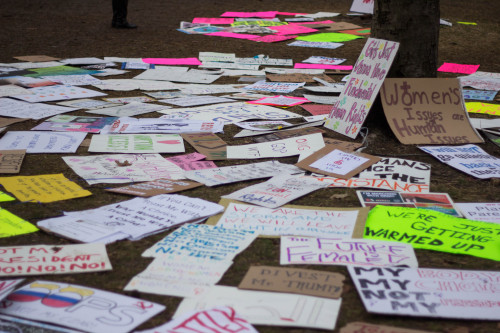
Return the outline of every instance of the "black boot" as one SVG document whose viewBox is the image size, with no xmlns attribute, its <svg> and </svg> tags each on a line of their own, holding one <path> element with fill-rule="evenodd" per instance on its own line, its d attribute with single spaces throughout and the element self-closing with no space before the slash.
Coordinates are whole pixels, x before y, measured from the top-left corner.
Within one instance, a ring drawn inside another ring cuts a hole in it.
<svg viewBox="0 0 500 333">
<path fill-rule="evenodd" d="M 112 27 L 115 28 L 128 29 L 132 29 L 137 28 L 137 26 L 128 22 L 127 21 L 127 14 L 128 0 L 112 0 L 113 17 L 112 22 Z"/>
</svg>

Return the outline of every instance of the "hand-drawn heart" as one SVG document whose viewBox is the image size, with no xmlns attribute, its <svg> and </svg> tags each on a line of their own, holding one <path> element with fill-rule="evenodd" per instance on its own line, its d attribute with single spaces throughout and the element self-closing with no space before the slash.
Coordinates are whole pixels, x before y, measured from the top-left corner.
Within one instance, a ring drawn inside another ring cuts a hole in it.
<svg viewBox="0 0 500 333">
<path fill-rule="evenodd" d="M 158 141 L 158 143 L 169 144 L 178 144 L 182 143 L 178 140 L 164 140 L 162 141 Z"/>
</svg>

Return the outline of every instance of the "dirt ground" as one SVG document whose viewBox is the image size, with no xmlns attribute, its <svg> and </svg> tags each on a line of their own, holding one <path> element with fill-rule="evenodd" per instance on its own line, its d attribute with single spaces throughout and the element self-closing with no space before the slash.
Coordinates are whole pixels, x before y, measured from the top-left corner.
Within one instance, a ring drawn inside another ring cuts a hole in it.
<svg viewBox="0 0 500 333">
<path fill-rule="evenodd" d="M 274 58 L 291 58 L 297 63 L 313 55 L 347 58 L 346 65 L 354 65 L 365 40 L 354 40 L 335 50 L 291 47 L 284 42 L 271 44 L 198 35 L 189 35 L 176 31 L 181 21 L 190 21 L 195 17 L 217 17 L 225 11 L 262 11 L 271 10 L 312 13 L 323 11 L 348 13 L 351 0 L 268 1 L 262 0 L 221 0 L 173 1 L 129 0 L 129 20 L 140 27 L 135 30 L 117 30 L 111 28 L 111 1 L 87 0 L 1 0 L 0 5 L 0 62 L 15 62 L 14 56 L 42 54 L 61 58 L 114 56 L 119 57 L 196 57 L 200 51 L 231 52 L 242 58 L 264 53 Z M 484 0 L 473 1 L 453 0 L 441 0 L 441 17 L 452 22 L 454 27 L 442 27 L 440 35 L 439 63 L 450 62 L 481 65 L 480 70 L 490 72 L 500 72 L 500 60 L 498 43 L 500 39 L 500 2 Z M 412 145 L 402 145 L 395 138 L 383 117 L 370 117 L 366 124 L 369 129 L 368 147 L 363 152 L 381 156 L 406 158 L 432 164 L 431 192 L 448 192 L 455 202 L 485 202 L 500 201 L 500 185 L 499 180 L 479 180 L 441 164 Z M 135 242 L 123 241 L 108 245 L 108 251 L 114 270 L 109 272 L 74 275 L 42 276 L 43 279 L 85 285 L 142 298 L 166 305 L 167 309 L 138 328 L 151 328 L 170 320 L 181 298 L 122 291 L 128 281 L 147 266 L 150 261 L 139 256 L 142 252 L 168 233 L 163 233 Z M 1 204 L 3 208 L 31 222 L 60 215 L 64 211 L 83 210 L 129 199 L 130 197 L 104 191 L 107 185 L 89 186 L 63 163 L 59 154 L 26 155 L 20 175 L 35 175 L 51 173 L 62 173 L 93 193 L 90 197 L 47 204 L 11 202 Z M 441 332 L 450 332 L 458 327 L 465 327 L 471 332 L 500 332 L 499 324 L 495 322 L 451 320 L 373 315 L 366 312 L 345 268 L 330 266 L 301 266 L 301 267 L 341 273 L 346 276 L 342 305 L 335 332 L 349 322 L 359 321 Z M 219 284 L 237 286 L 250 265 L 279 265 L 279 239 L 259 239 L 239 256 Z M 420 250 L 416 250 L 420 267 L 486 270 L 500 271 L 500 262 L 466 256 Z M 312 205 L 326 207 L 360 207 L 354 189 L 322 189 L 295 201 L 295 205 Z M 66 244 L 70 241 L 40 231 L 29 235 L 0 239 L 0 246 L 38 244 Z M 203 187 L 187 191 L 181 194 L 218 202 L 221 196 L 259 181 L 254 181 L 211 188 Z M 231 124 L 220 137 L 230 144 L 251 143 L 250 139 L 235 140 L 231 137 L 239 130 Z M 320 330 L 256 326 L 260 332 L 320 332 Z M 350 17 L 344 15 L 336 19 L 370 27 L 370 18 Z M 8 130 L 29 130 L 39 122 L 32 120 L 10 126 Z M 479 145 L 490 154 L 500 157 L 500 148 L 490 142 Z M 109 97 L 136 96 L 141 92 L 107 92 Z M 328 130 L 324 136 L 346 140 L 346 138 Z M 109 78 L 128 78 L 137 75 L 138 70 L 124 75 Z M 215 83 L 235 83 L 236 78 L 227 78 Z M 478 25 L 460 25 L 457 21 L 476 22 Z M 297 105 L 289 110 L 306 115 Z M 281 162 L 294 163 L 296 158 L 283 158 Z M 77 153 L 87 155 L 87 148 L 80 148 Z M 230 165 L 234 162 L 216 162 L 220 166 Z M 195 151 L 186 144 L 186 153 Z M 84 115 L 85 111 L 76 111 L 73 115 Z M 456 75 L 441 74 L 448 78 Z M 148 116 L 160 116 L 154 113 Z"/>
</svg>

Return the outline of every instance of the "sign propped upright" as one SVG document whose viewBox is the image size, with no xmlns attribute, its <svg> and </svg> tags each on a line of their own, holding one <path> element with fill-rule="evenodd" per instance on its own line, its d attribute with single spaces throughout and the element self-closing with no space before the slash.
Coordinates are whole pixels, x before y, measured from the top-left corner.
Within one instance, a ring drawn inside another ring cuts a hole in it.
<svg viewBox="0 0 500 333">
<path fill-rule="evenodd" d="M 392 63 L 399 47 L 399 43 L 380 39 L 369 38 L 362 51 L 338 99 L 333 105 L 333 107 L 325 123 L 325 127 L 354 139 L 358 134 L 379 91 Z"/>
</svg>

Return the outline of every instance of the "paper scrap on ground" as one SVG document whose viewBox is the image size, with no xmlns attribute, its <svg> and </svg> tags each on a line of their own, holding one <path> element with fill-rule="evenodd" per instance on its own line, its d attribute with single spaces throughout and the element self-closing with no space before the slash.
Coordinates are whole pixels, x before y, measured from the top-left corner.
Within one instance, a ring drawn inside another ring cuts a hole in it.
<svg viewBox="0 0 500 333">
<path fill-rule="evenodd" d="M 21 168 L 22 163 L 25 156 L 26 150 L 22 149 L 16 150 L 0 150 L 0 173 L 5 174 L 10 174 L 19 173 Z"/>
<path fill-rule="evenodd" d="M 500 314 L 496 306 L 498 302 L 498 296 L 495 290 L 496 281 L 500 278 L 500 272 L 425 268 L 374 268 L 368 269 L 360 267 L 348 267 L 349 272 L 352 279 L 367 311 L 387 315 L 404 315 L 424 317 L 432 317 L 477 320 L 499 320 Z M 375 291 L 373 285 L 382 286 Z"/>
<path fill-rule="evenodd" d="M 307 237 L 282 236 L 280 244 L 280 265 L 298 264 L 314 265 L 337 265 L 354 266 L 377 267 L 401 266 L 414 267 L 418 267 L 418 263 L 412 245 L 393 242 L 372 240 L 339 238 L 317 237 L 319 238 Z"/>
<path fill-rule="evenodd" d="M 65 132 L 63 131 L 72 132 L 82 132 L 99 133 L 105 126 L 113 123 L 118 118 L 114 117 L 71 116 L 69 115 L 57 115 L 50 118 L 31 129 L 34 131 L 54 131 Z"/>
<path fill-rule="evenodd" d="M 277 161 L 268 161 L 264 162 L 236 165 L 210 169 L 186 171 L 185 173 L 185 177 L 204 184 L 207 186 L 213 186 L 232 183 L 241 181 L 248 180 L 272 177 L 278 174 L 290 174 L 301 173 L 300 169 L 292 165 L 287 164 L 283 164 Z"/>
<path fill-rule="evenodd" d="M 60 105 L 72 107 L 76 109 L 95 109 L 120 105 L 121 104 L 113 103 L 103 100 L 97 100 L 84 98 L 84 99 L 69 100 L 67 101 L 59 102 L 56 104 Z"/>
<path fill-rule="evenodd" d="M 387 78 L 382 86 L 380 93 L 385 115 L 392 130 L 400 142 L 404 144 L 459 144 L 485 142 L 470 124 L 468 115 L 464 108 L 459 80 L 453 79 L 437 79 L 407 78 L 401 79 Z"/>
<path fill-rule="evenodd" d="M 79 75 L 57 75 L 41 77 L 43 79 L 47 79 L 58 83 L 67 86 L 71 86 L 94 85 L 98 85 L 101 81 L 88 74 L 83 74 Z"/>
<path fill-rule="evenodd" d="M 489 203 L 455 203 L 455 205 L 466 218 L 472 220 L 489 222 L 496 223 L 500 223 L 500 202 L 491 202 Z"/>
<path fill-rule="evenodd" d="M 0 313 L 35 320 L 46 321 L 49 316 L 51 323 L 94 333 L 127 333 L 165 309 L 165 306 L 151 302 L 89 287 L 58 282 L 37 280 L 11 293 L 4 301 Z M 127 309 L 127 316 L 117 316 L 112 309 Z"/>
<path fill-rule="evenodd" d="M 331 49 L 335 49 L 344 45 L 343 43 L 325 42 L 314 42 L 299 40 L 297 40 L 293 42 L 286 45 L 290 46 L 307 47 L 320 48 Z"/>
<path fill-rule="evenodd" d="M 253 136 L 257 136 L 254 138 L 254 142 L 265 142 L 278 140 L 293 137 L 297 137 L 317 133 L 324 133 L 324 131 L 313 126 L 321 126 L 324 122 L 321 118 L 321 120 L 314 120 L 310 122 L 301 125 L 285 128 L 278 131 L 274 130 L 268 131 L 254 131 L 244 130 L 234 135 L 234 138 Z"/>
<path fill-rule="evenodd" d="M 356 230 L 362 230 L 367 211 L 359 208 L 346 208 L 320 207 L 288 205 L 277 209 L 273 209 L 244 204 L 233 202 L 229 203 L 221 217 L 217 220 L 216 215 L 206 223 L 212 223 L 216 221 L 218 226 L 230 229 L 245 230 L 253 230 L 260 236 L 281 236 L 285 235 L 304 236 L 313 236 L 317 237 L 324 236 L 342 238 L 351 238 Z M 362 234 L 356 233 L 356 236 L 361 237 Z"/>
<path fill-rule="evenodd" d="M 179 108 L 161 111 L 159 112 L 168 115 L 161 118 L 179 118 L 195 120 L 216 121 L 221 121 L 225 124 L 230 124 L 251 119 L 263 119 L 272 120 L 298 118 L 301 116 L 298 114 L 273 107 L 264 105 L 254 105 L 242 102 L 236 102 L 232 103 L 226 103 L 215 105 L 204 106 L 193 108 Z"/>
<path fill-rule="evenodd" d="M 302 41 L 315 42 L 332 42 L 337 43 L 349 41 L 356 39 L 362 38 L 361 36 L 339 33 L 332 32 L 330 33 L 321 33 L 304 36 L 300 36 L 295 39 Z"/>
<path fill-rule="evenodd" d="M 31 103 L 38 102 L 45 102 L 81 98 L 85 98 L 101 96 L 105 96 L 106 94 L 92 90 L 75 86 L 63 85 L 52 85 L 52 86 L 32 88 L 30 90 L 30 94 L 22 95 L 18 95 L 12 96 L 18 99 Z"/>
<path fill-rule="evenodd" d="M 243 317 L 251 323 L 258 325 L 284 326 L 317 328 L 330 330 L 334 329 L 340 307 L 341 301 L 332 299 L 286 293 L 280 293 L 240 290 L 234 287 L 220 286 L 214 286 L 209 292 L 200 297 L 186 298 L 181 302 L 174 316 L 174 320 L 189 311 L 209 309 L 216 306 L 221 306 L 229 304 Z M 300 307 L 301 311 L 296 311 L 297 307 Z"/>
<path fill-rule="evenodd" d="M 443 163 L 447 164 L 452 167 L 477 178 L 484 179 L 499 177 L 500 173 L 500 159 L 487 153 L 479 147 L 475 145 L 469 144 L 470 145 L 456 146 L 420 146 L 419 148 L 429 154 L 436 158 Z"/>
<path fill-rule="evenodd" d="M 481 65 L 470 65 L 464 64 L 450 63 L 444 62 L 437 70 L 437 71 L 444 72 L 459 73 L 466 74 L 471 74 L 475 73 L 480 66 Z"/>
<path fill-rule="evenodd" d="M 13 291 L 16 286 L 17 285 L 23 281 L 25 279 L 20 278 L 18 279 L 5 279 L 1 281 L 0 282 L 0 301 Z M 2 316 L 0 316 L 0 323 L 4 323 L 2 319 L 6 319 Z"/>
<path fill-rule="evenodd" d="M 244 159 L 267 158 L 285 157 L 297 155 L 305 155 L 310 154 L 324 147 L 324 141 L 321 133 L 316 133 L 299 137 L 285 139 L 269 142 L 235 146 L 227 146 L 227 159 Z"/>
<path fill-rule="evenodd" d="M 169 108 L 167 106 L 155 104 L 147 103 L 142 103 L 134 102 L 129 104 L 111 107 L 90 110 L 86 111 L 88 113 L 97 114 L 114 117 L 130 117 L 147 113 L 159 111 Z"/>
<path fill-rule="evenodd" d="M 120 133 L 125 134 L 146 133 L 171 134 L 190 133 L 205 132 L 209 133 L 214 132 L 221 132 L 223 128 L 223 123 L 219 121 L 180 119 L 156 118 L 140 118 L 122 117 L 114 121 L 112 125 L 104 129 L 101 133 L 112 134 L 116 134 Z"/>
<path fill-rule="evenodd" d="M 491 90 L 464 90 L 462 91 L 463 95 L 463 98 L 466 99 L 475 100 L 479 100 L 492 101 L 498 92 L 499 91 Z M 466 104 L 466 109 L 467 107 L 467 102 Z M 468 110 L 468 112 L 472 112 L 470 111 Z"/>
<path fill-rule="evenodd" d="M 19 201 L 24 202 L 46 203 L 83 197 L 92 195 L 92 193 L 82 188 L 76 183 L 68 179 L 62 174 L 45 174 L 47 175 L 24 176 L 0 177 L 0 183 L 4 188 L 15 196 Z"/>
<path fill-rule="evenodd" d="M 239 289 L 284 292 L 337 299 L 341 296 L 343 284 L 345 277 L 343 274 L 322 271 L 307 269 L 301 269 L 284 267 L 264 266 L 250 266 L 250 267 L 243 279 L 238 286 Z"/>
<path fill-rule="evenodd" d="M 128 186 L 116 188 L 111 188 L 105 189 L 108 191 L 118 193 L 131 195 L 145 197 L 149 197 L 161 194 L 165 194 L 178 192 L 189 189 L 201 186 L 203 184 L 187 180 L 176 180 L 162 179 L 158 179 L 153 181 L 143 183 L 133 184 Z"/>
<path fill-rule="evenodd" d="M 302 61 L 305 63 L 321 64 L 334 65 L 338 65 L 346 61 L 346 59 L 342 58 L 336 58 L 321 56 L 310 56 L 310 57 Z"/>
<path fill-rule="evenodd" d="M 381 87 L 399 47 L 399 43 L 380 39 L 369 38 L 366 43 L 355 65 L 347 83 L 338 100 L 333 106 L 332 110 L 325 124 L 326 127 L 354 139 L 358 134 Z"/>
<path fill-rule="evenodd" d="M 249 246 L 255 239 L 257 235 L 253 231 L 228 229 L 221 227 L 202 224 L 188 224 L 182 226 L 143 252 L 142 257 L 160 257 L 166 255 L 173 255 L 221 260 L 231 260 L 238 254 Z M 218 206 L 218 211 L 222 211 L 222 206 L 214 204 L 212 204 Z"/>
<path fill-rule="evenodd" d="M 140 331 L 137 333 L 180 333 L 194 330 L 199 333 L 231 333 L 235 332 L 244 333 L 258 333 L 258 331 L 244 318 L 237 313 L 232 307 L 226 306 L 219 306 L 214 308 L 198 311 L 188 312 L 162 325 L 150 330 Z"/>
<path fill-rule="evenodd" d="M 487 114 L 496 116 L 500 116 L 500 106 L 497 104 L 488 103 L 474 102 L 466 102 L 465 105 L 468 113 L 476 113 Z"/>
<path fill-rule="evenodd" d="M 263 91 L 279 93 L 290 93 L 297 89 L 303 86 L 305 82 L 300 83 L 282 82 L 273 82 L 259 81 L 251 85 L 244 87 L 244 89 L 251 90 Z"/>
<path fill-rule="evenodd" d="M 36 120 L 56 115 L 62 113 L 73 111 L 77 110 L 77 108 L 54 105 L 39 103 L 30 103 L 16 100 L 8 98 L 0 98 L 0 115 L 7 117 L 23 118 L 36 119 Z"/>
<path fill-rule="evenodd" d="M 364 207 L 373 207 L 377 205 L 384 205 L 417 208 L 427 209 L 447 214 L 452 216 L 461 217 L 461 214 L 455 209 L 454 202 L 447 193 L 403 193 L 392 191 L 356 191 L 361 204 Z"/>
<path fill-rule="evenodd" d="M 215 104 L 219 103 L 234 102 L 232 99 L 215 96 L 191 96 L 187 97 L 171 98 L 159 101 L 161 102 L 178 106 L 186 107 L 200 105 Z"/>
<path fill-rule="evenodd" d="M 446 214 L 423 209 L 383 206 L 379 205 L 371 209 L 367 219 L 364 238 L 410 243 L 415 249 L 425 249 L 460 254 L 464 254 L 493 260 L 500 261 L 500 240 L 494 236 L 500 233 L 500 225 L 493 223 L 475 221 L 454 217 Z"/>
<path fill-rule="evenodd" d="M 227 144 L 214 133 L 207 132 L 203 133 L 199 132 L 197 133 L 185 133 L 181 136 L 195 149 L 200 153 L 205 156 L 207 160 L 227 160 L 226 149 Z"/>
<path fill-rule="evenodd" d="M 0 140 L 0 150 L 8 150 L 25 149 L 27 153 L 75 153 L 87 134 L 83 132 L 55 132 L 33 131 L 8 131 Z"/>
<path fill-rule="evenodd" d="M 109 135 L 93 135 L 88 152 L 98 152 L 103 153 L 107 152 L 112 153 L 179 153 L 185 151 L 183 139 L 180 135 L 176 134 L 113 134 Z"/>
<path fill-rule="evenodd" d="M 39 230 L 37 227 L 30 223 L 4 209 L 0 208 L 0 238 L 8 237 L 26 234 L 28 233 L 35 232 Z"/>
<path fill-rule="evenodd" d="M 105 271 L 112 269 L 111 264 L 108 258 L 105 245 L 97 243 L 98 244 L 51 245 L 38 245 L 28 246 L 0 247 L 0 253 L 2 253 L 2 269 L 0 272 L 0 276 L 19 276 L 34 275 L 57 274 L 64 274 Z"/>
<path fill-rule="evenodd" d="M 295 63 L 294 68 L 305 68 L 320 69 L 337 70 L 344 71 L 348 71 L 352 70 L 353 66 L 349 65 L 336 65 L 324 64 L 304 63 Z"/>
<path fill-rule="evenodd" d="M 281 175 L 280 176 L 276 176 L 267 181 L 241 189 L 230 194 L 222 196 L 223 198 L 232 199 L 257 205 L 270 208 L 277 208 L 295 199 L 325 187 L 326 186 L 313 177 L 305 176 Z"/>
<path fill-rule="evenodd" d="M 363 187 L 388 190 L 396 191 L 406 193 L 428 193 L 430 188 L 430 177 L 431 165 L 421 162 L 397 158 L 383 158 L 379 161 L 363 171 L 357 176 L 347 180 L 339 178 L 327 177 L 318 177 L 319 180 L 329 183 L 328 187 L 348 187 L 356 188 Z"/>
<path fill-rule="evenodd" d="M 142 181 L 149 181 L 161 178 L 166 178 L 175 180 L 184 178 L 184 171 L 176 165 L 166 160 L 160 154 L 157 153 L 153 154 L 115 154 L 84 156 L 64 156 L 62 158 L 74 172 L 84 179 L 91 185 L 101 183 L 122 183 Z"/>
<path fill-rule="evenodd" d="M 352 12 L 357 12 L 369 14 L 373 14 L 375 0 L 353 0 L 350 10 Z"/>
</svg>

